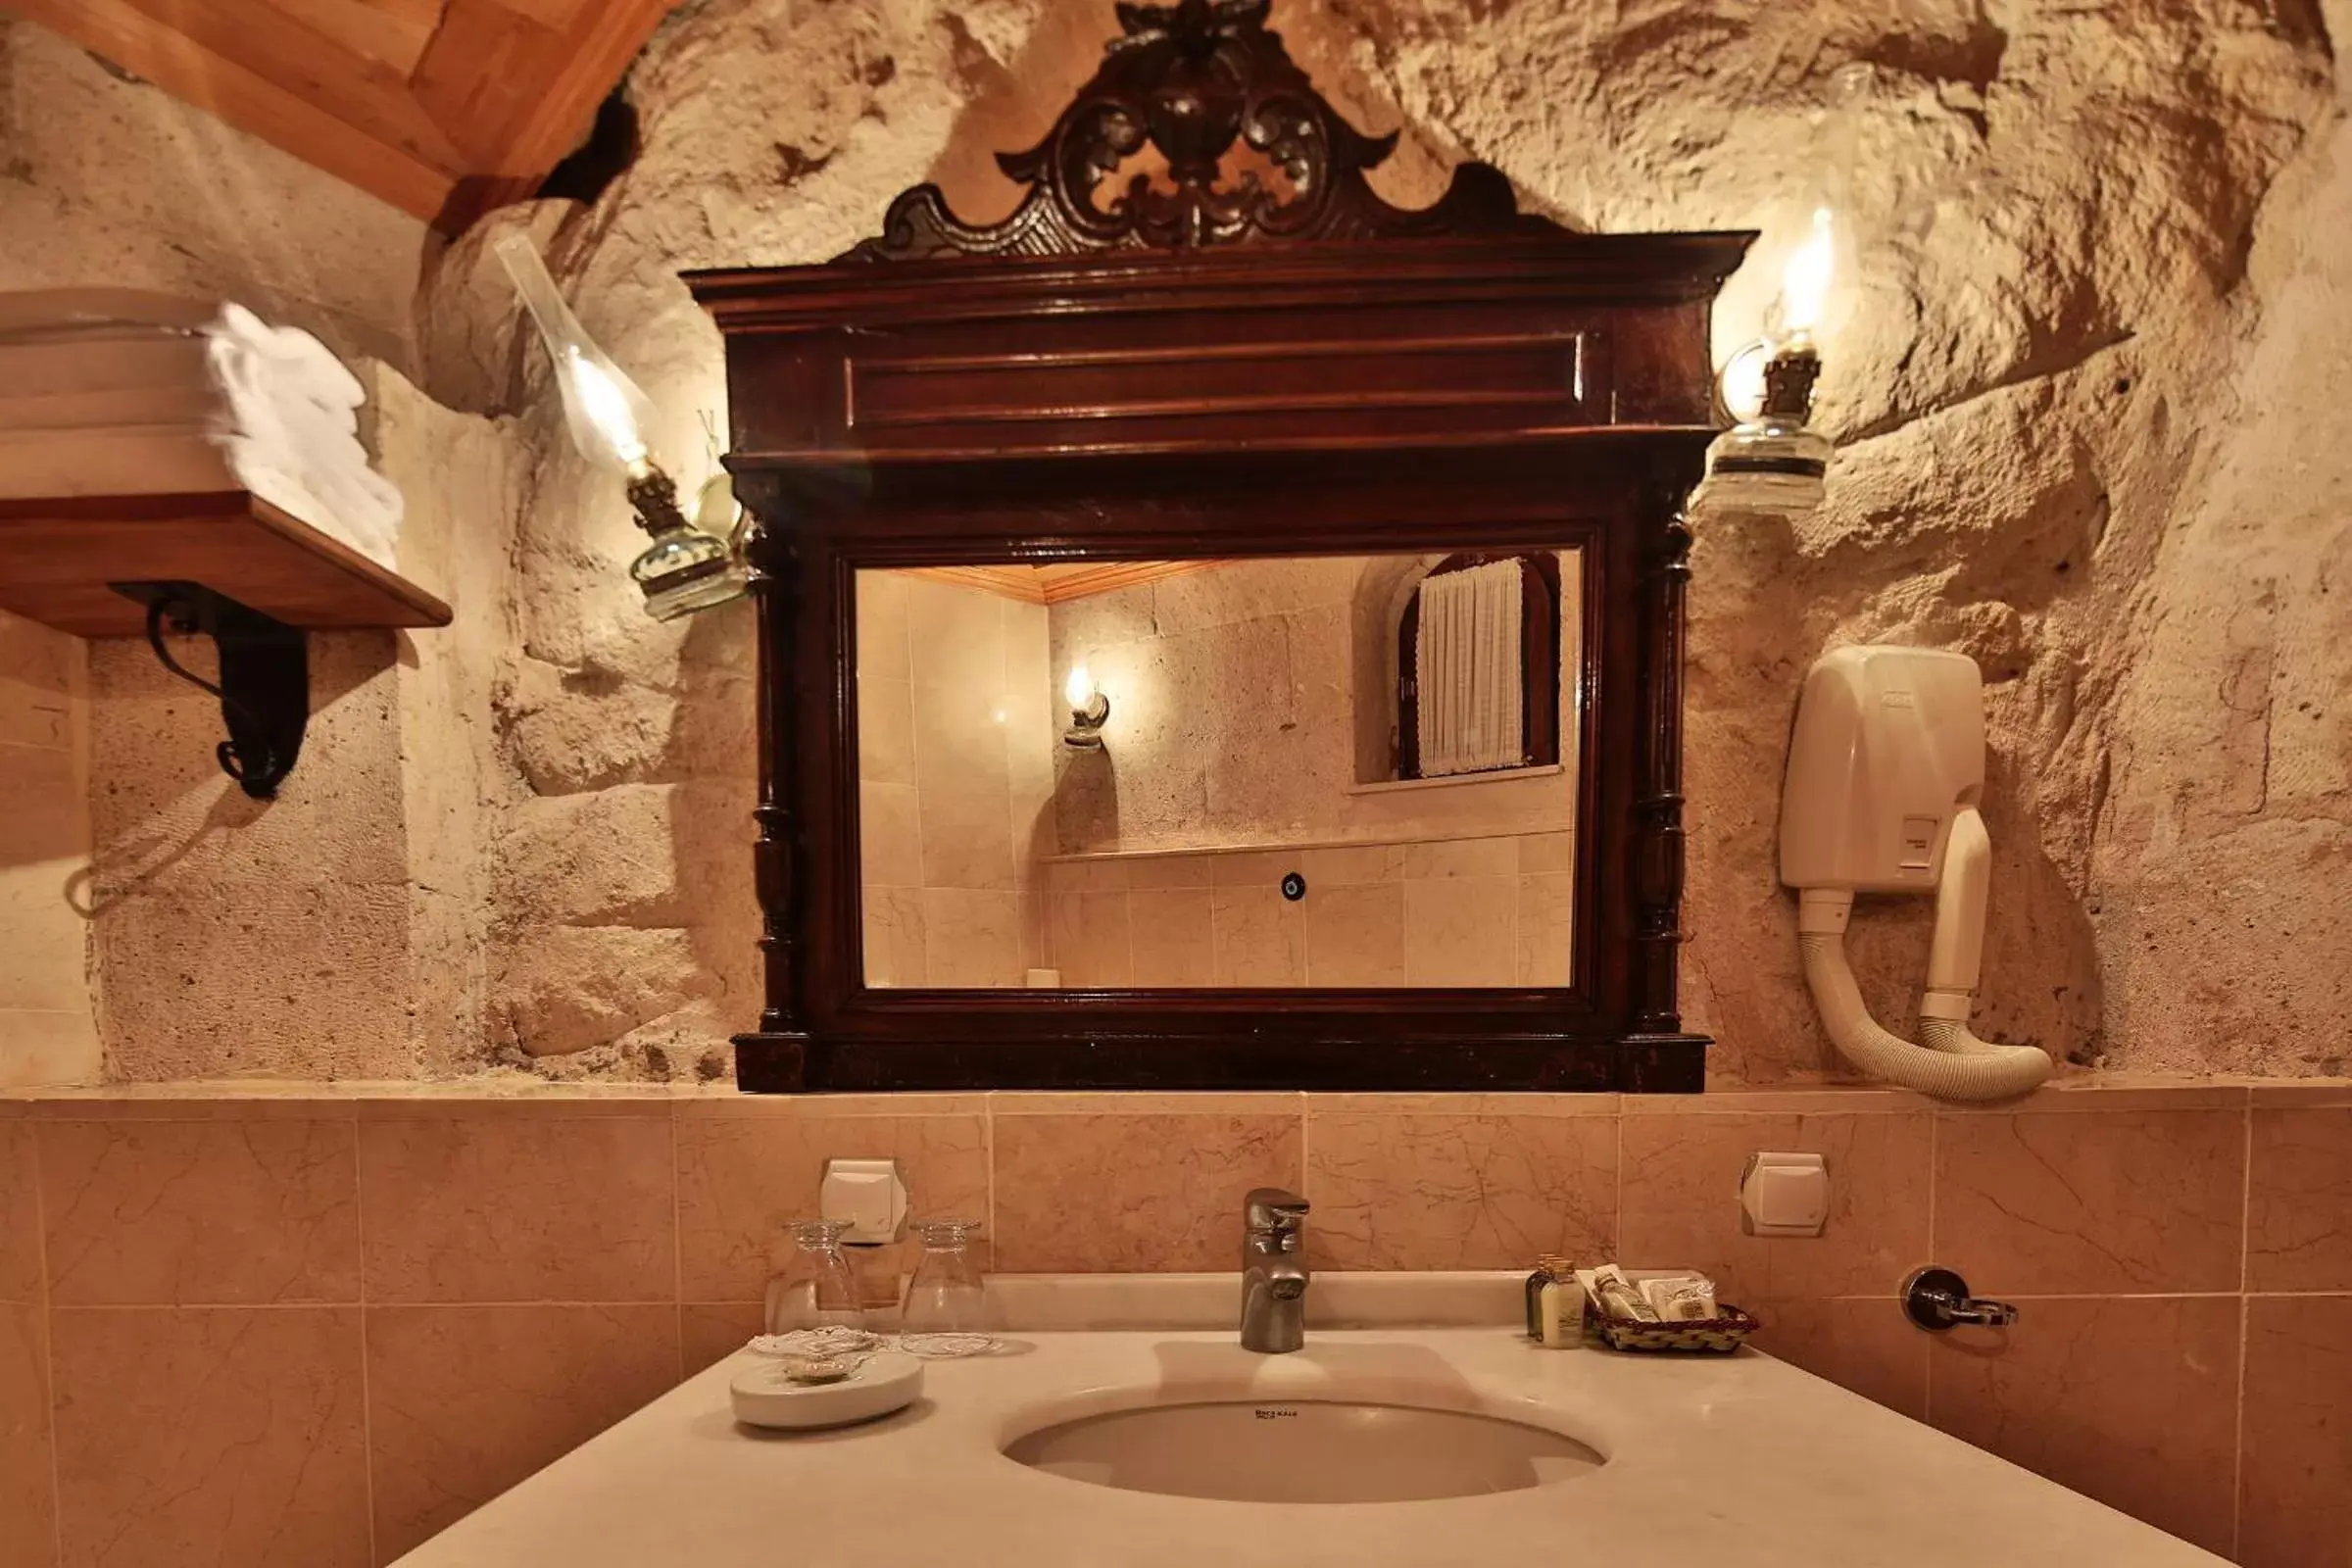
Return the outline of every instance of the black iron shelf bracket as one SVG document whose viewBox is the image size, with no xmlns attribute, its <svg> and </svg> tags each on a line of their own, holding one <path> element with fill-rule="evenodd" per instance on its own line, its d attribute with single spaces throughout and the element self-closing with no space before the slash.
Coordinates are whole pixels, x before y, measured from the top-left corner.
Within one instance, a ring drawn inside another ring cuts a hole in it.
<svg viewBox="0 0 2352 1568">
<path fill-rule="evenodd" d="M 216 748 L 220 765 L 250 798 L 270 800 L 296 763 L 306 729 L 310 699 L 306 634 L 302 630 L 195 582 L 170 581 L 114 581 L 111 589 L 147 607 L 146 636 L 159 661 L 170 672 L 218 697 L 229 737 Z M 175 633 L 209 635 L 218 650 L 219 684 L 188 670 L 173 658 L 163 638 L 167 628 Z"/>
</svg>

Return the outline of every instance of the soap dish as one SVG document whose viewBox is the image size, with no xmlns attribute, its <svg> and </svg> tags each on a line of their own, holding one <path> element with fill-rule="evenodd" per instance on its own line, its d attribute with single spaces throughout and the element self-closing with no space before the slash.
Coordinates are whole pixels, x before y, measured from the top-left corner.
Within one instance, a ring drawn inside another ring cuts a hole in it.
<svg viewBox="0 0 2352 1568">
<path fill-rule="evenodd" d="M 743 1362 L 730 1377 L 730 1398 L 735 1418 L 744 1424 L 774 1429 L 801 1430 L 840 1426 L 872 1419 L 895 1412 L 921 1396 L 924 1367 L 920 1358 L 898 1351 L 880 1351 L 865 1357 L 846 1378 L 820 1383 L 795 1381 L 782 1360 L 762 1357 Z"/>
</svg>

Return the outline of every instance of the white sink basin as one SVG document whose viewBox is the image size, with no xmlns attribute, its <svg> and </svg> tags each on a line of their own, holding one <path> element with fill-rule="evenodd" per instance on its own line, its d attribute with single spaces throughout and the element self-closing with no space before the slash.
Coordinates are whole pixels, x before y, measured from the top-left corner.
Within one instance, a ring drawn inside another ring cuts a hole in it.
<svg viewBox="0 0 2352 1568">
<path fill-rule="evenodd" d="M 1272 1401 L 1261 1397 L 1153 1404 L 1066 1420 L 1017 1437 L 1003 1449 L 1012 1460 L 1070 1479 L 1129 1491 L 1238 1501 L 1346 1503 L 1446 1498 L 1517 1491 L 1571 1480 L 1597 1469 L 1604 1459 L 1591 1447 L 1559 1432 L 1480 1413 L 1367 1400 L 1322 1399 Z"/>
</svg>

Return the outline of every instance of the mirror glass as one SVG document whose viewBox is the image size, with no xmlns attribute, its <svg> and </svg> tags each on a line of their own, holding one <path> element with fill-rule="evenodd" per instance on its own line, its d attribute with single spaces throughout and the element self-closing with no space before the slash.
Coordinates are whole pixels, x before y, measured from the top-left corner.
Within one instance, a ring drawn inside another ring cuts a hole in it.
<svg viewBox="0 0 2352 1568">
<path fill-rule="evenodd" d="M 864 975 L 868 987 L 1085 989 L 1562 986 L 1570 984 L 1583 585 L 1577 551 L 1517 549 L 1401 555 L 868 568 L 858 572 L 858 713 Z"/>
</svg>

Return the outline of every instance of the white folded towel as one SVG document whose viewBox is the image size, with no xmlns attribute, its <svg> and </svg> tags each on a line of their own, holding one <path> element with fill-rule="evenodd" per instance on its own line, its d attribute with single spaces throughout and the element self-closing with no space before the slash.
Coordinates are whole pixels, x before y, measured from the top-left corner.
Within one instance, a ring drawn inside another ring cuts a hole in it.
<svg viewBox="0 0 2352 1568">
<path fill-rule="evenodd" d="M 372 469 L 356 431 L 366 391 L 356 376 L 315 336 L 296 328 L 270 325 L 243 307 L 230 302 L 205 329 L 208 368 L 225 405 L 213 435 L 244 488 L 391 569 L 405 503 L 397 487 Z"/>
</svg>

